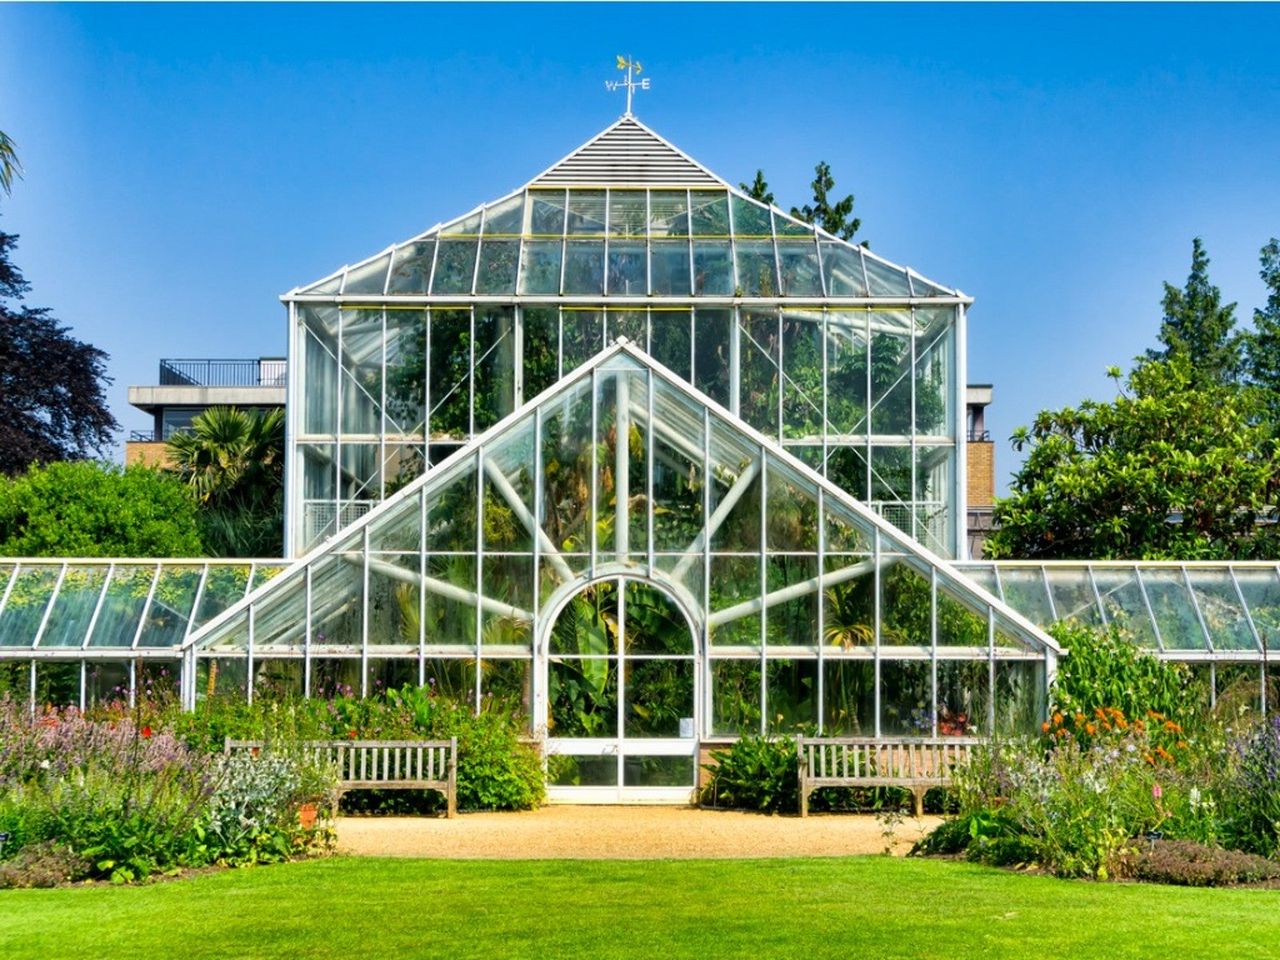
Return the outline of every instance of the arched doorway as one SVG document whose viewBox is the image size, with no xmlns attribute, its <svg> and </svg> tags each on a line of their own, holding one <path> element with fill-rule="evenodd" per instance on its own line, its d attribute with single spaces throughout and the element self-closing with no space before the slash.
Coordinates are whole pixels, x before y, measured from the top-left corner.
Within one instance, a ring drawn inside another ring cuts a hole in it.
<svg viewBox="0 0 1280 960">
<path fill-rule="evenodd" d="M 671 594 L 647 580 L 618 575 L 592 581 L 554 606 L 539 652 L 543 719 L 547 733 L 548 792 L 551 799 L 581 802 L 687 802 L 696 783 L 698 712 L 701 694 L 694 623 Z"/>
</svg>

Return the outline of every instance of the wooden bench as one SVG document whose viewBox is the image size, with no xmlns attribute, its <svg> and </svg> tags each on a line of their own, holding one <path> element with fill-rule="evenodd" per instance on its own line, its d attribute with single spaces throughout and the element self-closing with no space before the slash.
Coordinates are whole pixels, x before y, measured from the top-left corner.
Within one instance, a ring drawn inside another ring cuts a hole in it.
<svg viewBox="0 0 1280 960">
<path fill-rule="evenodd" d="M 932 787 L 949 786 L 954 767 L 967 761 L 974 746 L 983 741 L 973 738 L 817 738 L 797 737 L 800 816 L 807 816 L 810 796 L 814 790 L 825 787 L 860 787 L 893 786 L 910 790 L 913 796 L 915 817 L 922 816 L 924 794 Z"/>
<path fill-rule="evenodd" d="M 305 741 L 296 746 L 330 762 L 338 774 L 339 786 L 333 801 L 333 813 L 336 817 L 339 800 L 346 791 L 354 789 L 414 789 L 439 791 L 446 799 L 446 817 L 453 818 L 456 813 L 457 740 L 453 738 L 447 741 L 404 741 L 358 740 Z M 226 738 L 223 751 L 228 755 L 237 750 L 262 750 L 266 744 L 262 741 L 238 740 Z"/>
</svg>

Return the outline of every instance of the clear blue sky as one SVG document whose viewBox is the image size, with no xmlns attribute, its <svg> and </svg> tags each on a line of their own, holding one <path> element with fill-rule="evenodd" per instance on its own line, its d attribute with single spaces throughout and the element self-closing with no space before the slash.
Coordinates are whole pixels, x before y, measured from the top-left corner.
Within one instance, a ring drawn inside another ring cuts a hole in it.
<svg viewBox="0 0 1280 960">
<path fill-rule="evenodd" d="M 840 188 L 855 192 L 864 235 L 879 253 L 977 297 L 970 328 L 970 380 L 996 383 L 992 422 L 1002 474 L 1015 462 L 1003 439 L 1040 409 L 1110 395 L 1103 368 L 1126 363 L 1155 340 L 1162 280 L 1184 281 L 1194 235 L 1206 238 L 1213 277 L 1246 318 L 1262 299 L 1256 252 L 1280 227 L 1280 11 L 1278 5 L 610 6 L 0 6 L 0 126 L 18 142 L 26 176 L 0 205 L 0 227 L 22 235 L 17 261 L 35 287 L 30 297 L 111 355 L 111 405 L 125 428 L 147 425 L 125 402 L 126 384 L 153 382 L 159 357 L 271 355 L 284 352 L 284 313 L 276 296 L 516 187 L 618 117 L 623 102 L 603 89 L 616 53 L 630 51 L 645 64 L 654 88 L 636 97 L 639 117 L 728 180 L 747 180 L 762 166 L 782 206 L 806 200 L 814 161 L 829 160 Z"/>
</svg>

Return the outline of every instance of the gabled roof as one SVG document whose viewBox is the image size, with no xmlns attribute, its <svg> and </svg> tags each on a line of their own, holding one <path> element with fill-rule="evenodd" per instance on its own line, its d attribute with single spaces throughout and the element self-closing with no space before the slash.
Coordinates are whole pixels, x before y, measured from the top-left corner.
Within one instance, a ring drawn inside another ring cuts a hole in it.
<svg viewBox="0 0 1280 960">
<path fill-rule="evenodd" d="M 966 295 L 796 218 L 775 206 L 761 204 L 696 161 L 632 116 L 624 116 L 517 190 L 285 295 L 286 300 L 296 297 L 578 295 L 612 298 L 619 292 L 574 283 L 559 271 L 559 255 L 542 249 L 563 237 L 576 243 L 614 239 L 637 243 L 692 237 L 694 243 L 733 243 L 747 276 L 726 287 L 688 290 L 684 297 L 744 295 L 772 298 L 935 299 L 972 303 Z M 560 280 L 563 290 L 526 276 L 539 270 L 501 242 L 533 239 L 543 245 L 527 255 Z M 625 195 L 650 189 L 652 203 L 625 204 Z M 592 264 L 604 287 L 604 263 Z M 760 280 L 761 270 L 771 278 L 767 290 Z"/>
<path fill-rule="evenodd" d="M 621 339 L 325 542 L 191 636 L 183 647 L 334 656 L 375 644 L 385 656 L 436 647 L 473 650 L 483 618 L 523 625 L 527 652 L 536 592 L 546 597 L 541 610 L 601 575 L 646 576 L 668 589 L 724 643 L 761 614 L 855 580 L 873 596 L 894 577 L 915 584 L 916 610 L 922 593 L 926 621 L 932 584 L 938 587 L 937 609 L 951 601 L 975 614 L 982 649 L 990 642 L 1034 654 L 1061 649 L 1044 631 L 726 409 L 692 387 L 636 346 Z M 702 579 L 711 551 L 759 551 L 767 528 L 768 552 L 808 552 L 816 561 L 795 579 L 760 581 L 760 591 L 722 593 L 729 578 Z M 484 576 L 486 594 L 479 594 L 475 557 L 494 534 L 484 511 L 500 513 L 507 540 L 496 550 L 504 556 L 522 554 L 541 561 Z M 629 477 L 645 457 L 688 479 L 688 489 L 706 489 L 700 506 L 663 499 L 665 494 Z M 618 436 L 624 415 L 632 442 L 603 456 L 633 492 L 594 490 L 602 483 L 594 459 L 605 444 L 591 436 Z M 482 616 L 438 614 L 439 636 L 428 638 L 426 596 L 443 608 L 478 610 Z M 908 638 L 890 629 L 887 612 L 882 644 L 929 646 L 928 627 Z M 633 531 L 626 537 L 672 537 L 647 555 L 635 542 L 625 547 L 606 530 Z M 654 525 L 653 517 L 694 510 L 693 526 Z M 407 608 L 402 626 L 393 629 L 385 618 Z M 544 490 L 539 474 L 558 479 L 558 492 Z M 377 608 L 382 635 L 373 637 L 369 619 Z M 768 518 L 794 512 L 780 523 L 762 523 L 762 501 Z"/>
<path fill-rule="evenodd" d="M 624 116 L 529 182 L 528 187 L 561 186 L 604 186 L 621 184 L 675 186 L 727 186 L 725 182 L 660 136 L 633 116 Z"/>
</svg>

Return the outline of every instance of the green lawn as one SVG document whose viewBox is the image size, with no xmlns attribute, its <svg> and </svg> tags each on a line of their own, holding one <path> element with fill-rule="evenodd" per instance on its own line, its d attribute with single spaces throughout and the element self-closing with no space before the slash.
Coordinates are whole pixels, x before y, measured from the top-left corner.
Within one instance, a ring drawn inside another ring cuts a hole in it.
<svg viewBox="0 0 1280 960">
<path fill-rule="evenodd" d="M 481 862 L 344 858 L 217 873 L 189 880 L 132 888 L 91 887 L 48 891 L 0 891 L 0 957 L 30 958 L 429 957 L 559 958 L 566 957 L 727 958 L 903 957 L 970 958 L 1277 957 L 1280 953 L 1280 890 L 1216 890 L 1061 881 L 953 863 L 871 857 L 813 860 L 590 862 L 557 861 Z"/>
</svg>

